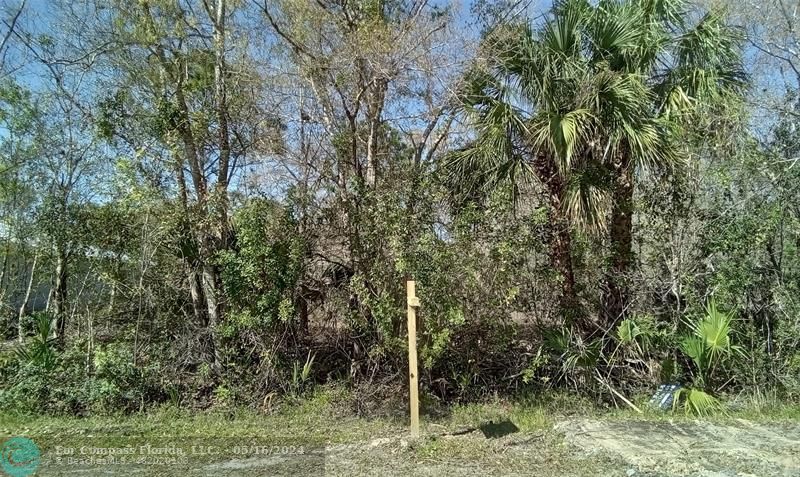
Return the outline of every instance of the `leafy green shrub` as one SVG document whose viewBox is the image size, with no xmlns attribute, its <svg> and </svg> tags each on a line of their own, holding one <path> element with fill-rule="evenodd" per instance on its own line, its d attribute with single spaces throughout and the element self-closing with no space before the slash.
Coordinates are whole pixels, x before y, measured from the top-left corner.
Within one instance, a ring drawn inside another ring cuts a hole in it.
<svg viewBox="0 0 800 477">
<path fill-rule="evenodd" d="M 733 319 L 731 315 L 719 311 L 713 298 L 707 306 L 705 315 L 700 320 L 687 323 L 691 331 L 690 335 L 686 336 L 681 343 L 681 349 L 693 362 L 695 367 L 694 380 L 695 384 L 701 387 L 710 387 L 714 385 L 715 373 L 732 358 L 735 353 L 740 355 L 744 354 L 742 348 L 732 343 L 732 331 L 731 327 Z"/>
<path fill-rule="evenodd" d="M 91 363 L 87 362 L 85 350 L 80 347 L 72 347 L 59 354 L 54 353 L 51 362 L 24 361 L 18 355 L 16 369 L 0 391 L 0 409 L 28 413 L 76 414 L 122 412 L 140 410 L 145 403 L 160 401 L 164 395 L 157 380 L 159 367 L 152 365 L 134 366 L 129 346 L 122 344 L 111 344 L 95 351 Z"/>
<path fill-rule="evenodd" d="M 19 361 L 15 353 L 8 351 L 2 351 L 0 354 L 0 382 L 7 383 L 17 372 Z"/>
<path fill-rule="evenodd" d="M 719 384 L 718 376 L 723 369 L 735 355 L 744 356 L 744 352 L 739 346 L 734 344 L 732 338 L 732 327 L 733 317 L 719 310 L 713 298 L 707 305 L 705 316 L 696 321 L 687 323 L 691 333 L 683 339 L 680 345 L 681 351 L 692 360 L 694 367 L 694 378 L 692 387 L 679 389 L 676 393 L 674 402 L 676 406 L 683 406 L 687 413 L 692 413 L 698 415 L 705 415 L 719 407 L 719 401 L 711 394 L 721 390 L 723 386 L 715 386 Z"/>
<path fill-rule="evenodd" d="M 110 344 L 95 350 L 93 359 L 94 375 L 88 382 L 87 397 L 89 407 L 93 410 L 102 412 L 123 411 L 129 411 L 141 409 L 146 402 L 159 400 L 163 393 L 156 381 L 159 369 L 157 365 L 150 364 L 134 366 L 132 352 L 128 344 Z"/>
<path fill-rule="evenodd" d="M 0 389 L 0 409 L 7 412 L 33 413 L 43 411 L 43 404 L 47 401 L 48 389 L 50 385 L 50 373 L 38 366 L 29 364 L 20 366 L 10 380 L 5 382 L 4 386 Z"/>
<path fill-rule="evenodd" d="M 32 339 L 26 343 L 19 345 L 16 349 L 17 354 L 21 362 L 37 365 L 49 369 L 55 365 L 56 354 L 54 348 L 57 341 L 52 337 L 52 318 L 49 314 L 43 313 L 35 314 L 33 318 L 35 326 L 35 333 Z"/>
<path fill-rule="evenodd" d="M 295 294 L 305 252 L 305 245 L 297 230 L 297 225 L 288 209 L 266 199 L 254 199 L 237 211 L 233 219 L 236 239 L 235 247 L 220 253 L 219 260 L 222 267 L 222 278 L 230 310 L 229 316 L 223 326 L 224 333 L 228 336 L 233 336 L 240 332 L 255 331 L 272 328 L 278 325 L 288 325 L 294 317 Z"/>
<path fill-rule="evenodd" d="M 234 398 L 234 393 L 230 387 L 224 384 L 222 384 L 214 388 L 212 392 L 213 401 L 215 406 L 222 407 L 228 407 L 233 404 Z"/>
<path fill-rule="evenodd" d="M 0 408 L 9 411 L 25 413 L 82 414 L 87 411 L 85 387 L 89 381 L 87 376 L 85 355 L 78 350 L 72 348 L 55 355 L 52 365 L 46 366 L 39 362 L 20 360 L 18 354 L 17 369 L 0 392 Z"/>
</svg>

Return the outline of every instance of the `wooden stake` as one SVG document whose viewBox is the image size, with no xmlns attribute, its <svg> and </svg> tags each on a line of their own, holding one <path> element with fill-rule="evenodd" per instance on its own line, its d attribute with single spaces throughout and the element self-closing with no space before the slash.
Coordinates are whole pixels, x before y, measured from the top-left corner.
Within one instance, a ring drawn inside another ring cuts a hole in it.
<svg viewBox="0 0 800 477">
<path fill-rule="evenodd" d="M 418 381 L 417 349 L 416 336 L 416 308 L 420 306 L 420 302 L 415 293 L 415 281 L 407 281 L 407 297 L 408 329 L 409 376 L 410 386 L 410 421 L 411 433 L 413 437 L 418 437 L 420 433 L 419 422 L 419 404 Z"/>
</svg>

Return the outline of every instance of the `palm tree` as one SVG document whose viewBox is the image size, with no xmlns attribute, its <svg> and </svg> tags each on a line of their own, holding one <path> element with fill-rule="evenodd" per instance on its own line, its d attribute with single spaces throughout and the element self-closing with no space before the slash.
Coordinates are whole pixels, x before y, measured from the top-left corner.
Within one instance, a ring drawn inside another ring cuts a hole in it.
<svg viewBox="0 0 800 477">
<path fill-rule="evenodd" d="M 642 121 L 652 123 L 656 128 L 649 131 L 641 127 L 641 133 L 662 135 L 658 140 L 650 144 L 637 143 L 637 134 L 621 137 L 605 159 L 612 172 L 612 193 L 610 221 L 610 261 L 606 276 L 603 305 L 606 323 L 620 319 L 625 315 L 630 301 L 627 283 L 634 257 L 632 249 L 633 233 L 634 193 L 637 171 L 647 167 L 670 168 L 683 165 L 678 159 L 678 146 L 671 138 L 680 137 L 687 127 L 693 127 L 698 116 L 741 96 L 746 80 L 741 59 L 741 36 L 736 29 L 728 26 L 720 12 L 705 12 L 695 23 L 690 20 L 697 16 L 684 0 L 634 0 L 630 1 L 602 1 L 594 8 L 584 1 L 562 3 L 562 8 L 582 10 L 586 19 L 587 45 L 595 73 L 608 72 L 612 74 L 638 78 L 637 83 L 647 89 L 644 96 L 646 103 L 635 114 L 642 114 Z M 626 124 L 605 123 L 613 127 L 606 128 L 611 138 L 625 130 Z M 604 105 L 604 114 L 616 115 L 619 102 L 610 101 Z M 650 146 L 659 144 L 666 150 L 653 154 Z"/>
<path fill-rule="evenodd" d="M 562 276 L 561 310 L 569 316 L 577 303 L 572 257 L 572 229 L 578 226 L 596 233 L 610 228 L 611 261 L 606 286 L 606 317 L 617 319 L 627 305 L 627 288 L 621 278 L 628 274 L 631 262 L 633 196 L 635 172 L 640 166 L 673 167 L 679 163 L 673 137 L 676 129 L 687 119 L 685 113 L 695 107 L 697 97 L 719 91 L 718 84 L 739 84 L 741 69 L 736 70 L 735 43 L 716 16 L 705 17 L 696 28 L 679 34 L 685 16 L 678 1 L 660 0 L 601 1 L 596 7 L 584 0 L 557 1 L 547 22 L 537 30 L 527 25 L 504 25 L 489 34 L 484 40 L 479 61 L 466 77 L 460 96 L 464 115 L 470 118 L 477 132 L 470 146 L 452 155 L 446 166 L 460 182 L 491 189 L 506 181 L 518 187 L 532 178 L 546 191 L 551 231 L 549 245 L 551 266 Z M 691 44 L 710 47 L 725 46 L 727 53 L 702 52 L 687 47 Z"/>
<path fill-rule="evenodd" d="M 569 313 L 577 304 L 572 259 L 571 217 L 567 212 L 568 170 L 581 155 L 575 153 L 575 148 L 584 142 L 578 139 L 587 137 L 595 122 L 590 110 L 573 92 L 582 88 L 588 79 L 584 67 L 574 53 L 579 44 L 574 25 L 562 24 L 575 19 L 562 17 L 542 31 L 535 32 L 527 26 L 519 25 L 502 27 L 488 36 L 482 46 L 483 58 L 466 76 L 460 97 L 464 114 L 470 118 L 475 126 L 477 134 L 470 146 L 452 155 L 446 166 L 458 182 L 489 190 L 507 182 L 517 189 L 534 177 L 543 187 L 549 209 L 549 257 L 552 268 L 561 275 L 560 303 L 563 313 Z"/>
</svg>

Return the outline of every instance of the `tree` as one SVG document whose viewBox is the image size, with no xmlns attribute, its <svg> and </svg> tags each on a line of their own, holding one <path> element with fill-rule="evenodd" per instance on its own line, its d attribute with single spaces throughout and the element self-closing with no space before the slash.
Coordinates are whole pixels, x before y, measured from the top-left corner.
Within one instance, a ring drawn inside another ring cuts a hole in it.
<svg viewBox="0 0 800 477">
<path fill-rule="evenodd" d="M 507 180 L 519 186 L 527 177 L 535 177 L 546 190 L 551 225 L 550 264 L 562 277 L 561 295 L 562 311 L 568 315 L 577 302 L 571 247 L 571 231 L 574 224 L 593 231 L 610 229 L 610 254 L 604 303 L 605 321 L 614 321 L 623 315 L 629 302 L 625 278 L 632 264 L 633 198 L 636 169 L 642 166 L 668 168 L 677 164 L 673 133 L 686 119 L 683 113 L 695 107 L 698 98 L 707 99 L 722 90 L 740 88 L 742 81 L 736 38 L 716 15 L 705 16 L 694 30 L 674 35 L 675 26 L 683 26 L 686 13 L 679 9 L 680 2 L 600 2 L 596 7 L 582 0 L 558 2 L 544 25 L 537 29 L 524 25 L 502 26 L 486 36 L 483 56 L 462 87 L 463 112 L 476 123 L 478 133 L 473 145 L 454 155 L 449 167 L 458 178 L 473 175 L 479 185 L 492 187 Z"/>
<path fill-rule="evenodd" d="M 70 274 L 73 261 L 84 252 L 86 228 L 85 207 L 102 192 L 102 188 L 88 185 L 100 180 L 103 169 L 103 156 L 94 137 L 84 135 L 87 126 L 84 117 L 67 98 L 57 95 L 50 106 L 44 122 L 47 135 L 43 136 L 39 160 L 29 166 L 29 177 L 39 185 L 41 191 L 37 203 L 36 222 L 50 249 L 55 264 L 52 289 L 53 319 L 51 329 L 62 345 L 64 344 L 68 307 Z"/>
<path fill-rule="evenodd" d="M 135 159 L 139 168 L 159 185 L 158 190 L 179 209 L 181 238 L 180 255 L 184 262 L 195 322 L 204 332 L 209 361 L 218 369 L 222 361 L 218 329 L 224 319 L 225 301 L 217 258 L 220 252 L 227 249 L 231 239 L 229 195 L 232 183 L 250 154 L 269 143 L 269 129 L 276 125 L 263 117 L 257 98 L 263 87 L 253 57 L 242 37 L 248 30 L 238 28 L 243 17 L 237 14 L 238 2 L 232 6 L 225 0 L 210 2 L 178 2 L 153 0 L 141 2 L 81 2 L 71 6 L 62 13 L 82 28 L 61 48 L 66 51 L 57 55 L 36 55 L 57 74 L 63 67 L 93 72 L 110 93 L 96 99 L 77 94 L 70 96 L 93 124 L 100 138 L 120 153 Z M 30 48 L 37 50 L 42 48 L 34 43 Z M 239 92 L 231 97 L 230 90 Z"/>
<path fill-rule="evenodd" d="M 22 257 L 24 270 L 28 253 L 34 246 L 31 239 L 33 211 L 36 203 L 36 189 L 29 179 L 30 164 L 35 160 L 42 149 L 41 112 L 39 106 L 30 91 L 11 80 L 0 80 L 0 127 L 3 131 L 0 135 L 0 219 L 3 229 L 2 266 L 0 270 L 0 308 L 12 307 L 10 302 L 14 294 L 14 264 Z"/>
<path fill-rule="evenodd" d="M 9 52 L 17 34 L 18 25 L 26 8 L 27 0 L 22 0 L 16 5 L 7 5 L 1 13 L 6 17 L 0 20 L 4 28 L 0 35 L 0 79 L 5 79 L 5 77 L 13 72 L 16 66 L 9 68 L 7 59 L 9 55 Z"/>
<path fill-rule="evenodd" d="M 402 285 L 394 263 L 399 262 L 398 251 L 389 247 L 386 231 L 381 229 L 380 206 L 394 200 L 405 209 L 410 224 L 401 241 L 407 246 L 415 230 L 414 214 L 426 172 L 432 168 L 435 154 L 445 145 L 451 129 L 449 84 L 459 73 L 461 57 L 455 48 L 451 11 L 426 0 L 405 1 L 387 0 L 346 2 L 324 1 L 311 3 L 291 0 L 258 2 L 262 15 L 286 53 L 289 70 L 301 80 L 288 88 L 287 137 L 291 138 L 283 154 L 283 165 L 297 181 L 294 197 L 305 200 L 299 221 L 301 230 L 310 222 L 325 220 L 328 226 L 314 231 L 316 235 L 310 242 L 311 255 L 321 266 L 306 269 L 338 269 L 337 287 L 349 289 L 348 312 L 363 318 L 371 339 L 380 334 L 372 297 L 387 297 L 394 307 L 402 303 Z M 395 315 L 387 329 L 399 328 L 401 315 Z M 323 277 L 305 277 L 310 284 Z"/>
<path fill-rule="evenodd" d="M 694 128 L 700 115 L 719 114 L 719 110 L 742 93 L 746 84 L 746 75 L 742 64 L 741 33 L 727 24 L 721 12 L 703 13 L 695 24 L 691 20 L 693 13 L 683 0 L 666 1 L 638 0 L 625 3 L 602 2 L 593 10 L 588 25 L 593 67 L 607 68 L 614 73 L 636 78 L 643 88 L 640 109 L 634 113 L 641 118 L 631 117 L 631 124 L 653 124 L 654 129 L 642 128 L 643 135 L 628 135 L 630 125 L 622 124 L 607 137 L 621 139 L 617 148 L 605 160 L 610 163 L 613 176 L 613 188 L 610 227 L 611 256 L 604 295 L 605 322 L 619 320 L 627 313 L 630 301 L 628 280 L 633 262 L 633 224 L 636 171 L 646 167 L 669 168 L 681 164 L 674 161 L 676 151 L 673 139 L 681 128 Z M 606 118 L 626 114 L 624 102 L 612 102 Z M 654 134 L 662 136 L 654 142 Z"/>
</svg>

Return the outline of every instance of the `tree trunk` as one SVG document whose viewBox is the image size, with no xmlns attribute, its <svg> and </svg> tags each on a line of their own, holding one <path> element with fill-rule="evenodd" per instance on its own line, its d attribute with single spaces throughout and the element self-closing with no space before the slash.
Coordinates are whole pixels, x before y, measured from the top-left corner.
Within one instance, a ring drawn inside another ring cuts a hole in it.
<svg viewBox="0 0 800 477">
<path fill-rule="evenodd" d="M 10 295 L 13 294 L 6 289 L 7 274 L 10 254 L 10 246 L 11 240 L 9 235 L 5 240 L 5 251 L 3 261 L 2 270 L 0 270 L 0 303 L 5 304 L 6 294 Z M 8 317 L 3 319 L 2 326 L 3 334 L 10 325 L 11 316 L 6 316 Z"/>
<path fill-rule="evenodd" d="M 380 149 L 380 142 L 382 116 L 385 100 L 386 91 L 388 86 L 388 79 L 381 78 L 376 81 L 372 89 L 367 107 L 367 114 L 369 126 L 366 155 L 366 184 L 371 187 L 375 187 L 377 182 L 379 173 Z"/>
<path fill-rule="evenodd" d="M 19 310 L 17 326 L 18 328 L 18 340 L 21 344 L 24 338 L 23 319 L 25 315 L 30 298 L 37 264 L 38 255 L 34 255 L 33 262 L 31 268 L 30 277 L 22 303 Z"/>
<path fill-rule="evenodd" d="M 564 321 L 572 321 L 576 316 L 576 309 L 578 304 L 572 258 L 572 242 L 569 217 L 563 207 L 566 185 L 564 180 L 559 173 L 554 162 L 549 157 L 542 155 L 535 160 L 535 166 L 540 180 L 546 185 L 549 205 L 548 217 L 550 230 L 548 234 L 550 266 L 560 275 L 559 311 Z"/>
<path fill-rule="evenodd" d="M 208 326 L 208 321 L 205 309 L 207 306 L 203 291 L 201 274 L 197 270 L 198 264 L 190 264 L 188 273 L 187 274 L 192 304 L 193 315 L 195 320 L 195 324 L 202 327 Z"/>
<path fill-rule="evenodd" d="M 208 212 L 215 216 L 216 226 L 212 237 L 206 237 L 205 253 L 203 255 L 203 286 L 208 308 L 208 328 L 210 332 L 213 349 L 213 364 L 219 370 L 222 363 L 221 354 L 222 347 L 219 328 L 224 315 L 224 299 L 219 268 L 211 262 L 217 252 L 227 248 L 230 234 L 228 219 L 228 192 L 231 152 L 229 126 L 228 122 L 227 87 L 226 77 L 228 73 L 226 61 L 226 21 L 227 9 L 226 0 L 216 0 L 215 10 L 212 17 L 213 28 L 213 41 L 215 56 L 214 78 L 215 90 L 214 95 L 218 128 L 217 145 L 219 154 L 215 201 L 213 205 L 214 210 Z"/>
<path fill-rule="evenodd" d="M 67 256 L 66 252 L 60 250 L 57 258 L 55 282 L 54 293 L 54 316 L 51 325 L 53 336 L 58 339 L 59 343 L 63 344 L 64 338 L 66 315 L 66 304 L 68 296 L 68 269 Z"/>
<path fill-rule="evenodd" d="M 220 283 L 219 270 L 212 264 L 205 262 L 203 268 L 202 284 L 207 306 L 208 328 L 211 340 L 210 346 L 213 359 L 212 364 L 217 370 L 221 364 L 221 345 L 219 331 L 218 329 L 221 322 L 222 312 L 222 307 L 220 301 Z"/>
<path fill-rule="evenodd" d="M 576 314 L 577 298 L 575 286 L 575 279 L 572 258 L 572 241 L 569 221 L 564 212 L 562 203 L 563 193 L 563 183 L 554 187 L 562 192 L 556 196 L 551 190 L 551 206 L 549 214 L 549 219 L 551 230 L 550 235 L 549 257 L 552 267 L 560 276 L 560 286 L 559 306 L 562 317 L 567 321 L 573 320 Z"/>
<path fill-rule="evenodd" d="M 175 169 L 177 182 L 179 190 L 179 198 L 184 219 L 182 226 L 184 236 L 185 250 L 182 257 L 185 267 L 188 286 L 192 304 L 192 311 L 195 325 L 202 327 L 208 326 L 205 309 L 207 305 L 202 291 L 202 279 L 200 270 L 202 266 L 197 256 L 196 249 L 191 238 L 192 234 L 190 222 L 188 196 L 185 175 L 183 169 L 183 159 L 179 154 L 175 154 L 176 169 Z"/>
<path fill-rule="evenodd" d="M 557 218 L 554 222 L 554 235 L 550 249 L 550 258 L 552 266 L 561 276 L 561 300 L 562 310 L 571 314 L 577 302 L 575 287 L 575 280 L 572 262 L 571 247 L 571 236 L 569 228 L 562 218 Z"/>
<path fill-rule="evenodd" d="M 215 14 L 213 19 L 214 29 L 213 38 L 215 53 L 215 67 L 214 71 L 215 83 L 215 98 L 218 127 L 219 166 L 217 188 L 221 193 L 217 200 L 226 201 L 231 150 L 230 145 L 228 121 L 227 92 L 225 78 L 227 71 L 225 55 L 226 32 L 225 28 L 226 12 L 226 0 L 217 0 Z M 224 207 L 225 202 L 219 206 Z"/>
<path fill-rule="evenodd" d="M 54 286 L 51 286 L 48 295 L 45 308 L 45 313 L 50 313 L 52 307 L 52 303 L 54 299 L 54 296 L 55 290 Z"/>
<path fill-rule="evenodd" d="M 5 250 L 2 268 L 0 271 L 0 290 L 2 290 L 3 297 L 5 295 L 5 286 L 7 278 L 7 274 L 10 252 L 11 239 L 7 237 L 5 241 Z"/>
<path fill-rule="evenodd" d="M 614 187 L 610 229 L 610 243 L 611 253 L 609 267 L 607 271 L 603 302 L 605 324 L 609 326 L 626 315 L 629 304 L 629 295 L 628 282 L 633 257 L 632 244 L 632 223 L 634 184 L 633 169 L 627 154 L 623 154 L 615 166 L 615 183 Z"/>
<path fill-rule="evenodd" d="M 111 287 L 109 294 L 109 302 L 108 307 L 106 311 L 107 319 L 111 319 L 115 309 L 117 293 L 117 287 L 116 282 L 112 282 Z"/>
</svg>

